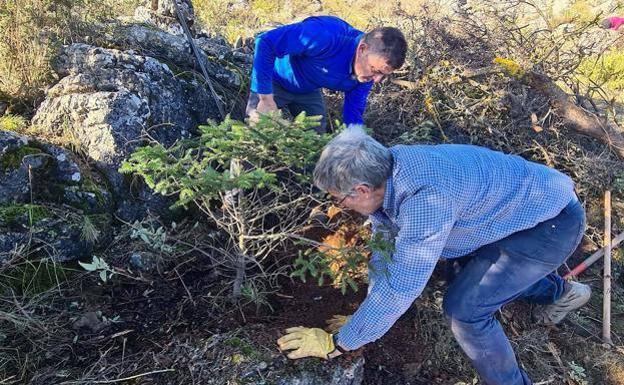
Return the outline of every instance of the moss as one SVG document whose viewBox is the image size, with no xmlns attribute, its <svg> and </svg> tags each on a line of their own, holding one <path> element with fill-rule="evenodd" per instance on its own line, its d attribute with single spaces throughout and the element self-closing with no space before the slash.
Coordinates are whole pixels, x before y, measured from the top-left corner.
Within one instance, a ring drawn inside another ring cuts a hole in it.
<svg viewBox="0 0 624 385">
<path fill-rule="evenodd" d="M 0 207 L 0 225 L 11 226 L 16 224 L 20 217 L 27 215 L 31 225 L 45 218 L 49 218 L 51 216 L 51 212 L 46 207 L 33 204 L 16 204 L 12 205 Z"/>
<path fill-rule="evenodd" d="M 0 169 L 4 171 L 19 168 L 22 164 L 24 156 L 43 153 L 39 148 L 27 146 L 23 146 L 15 150 L 5 153 L 0 159 Z"/>
<path fill-rule="evenodd" d="M 248 342 L 237 337 L 232 337 L 225 341 L 225 344 L 231 347 L 235 348 L 239 351 L 245 356 L 251 358 L 260 358 L 261 354 Z"/>
<path fill-rule="evenodd" d="M 87 178 L 85 178 L 82 183 L 81 187 L 83 191 L 92 193 L 96 196 L 96 200 L 98 204 L 98 205 L 102 206 L 106 203 L 104 195 L 102 192 L 102 188 L 91 179 Z"/>
</svg>

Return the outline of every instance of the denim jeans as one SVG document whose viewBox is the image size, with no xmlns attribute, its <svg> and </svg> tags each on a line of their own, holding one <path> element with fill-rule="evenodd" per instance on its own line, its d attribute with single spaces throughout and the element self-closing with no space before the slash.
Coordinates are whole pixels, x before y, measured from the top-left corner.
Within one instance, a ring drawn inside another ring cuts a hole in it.
<svg viewBox="0 0 624 385">
<path fill-rule="evenodd" d="M 548 304 L 560 298 L 564 290 L 564 280 L 554 272 L 574 251 L 580 242 L 585 229 L 585 213 L 579 201 L 575 198 L 556 217 L 538 224 L 533 228 L 518 232 L 494 243 L 484 246 L 466 258 L 465 264 L 451 283 L 445 295 L 443 307 L 446 318 L 457 341 L 471 361 L 486 385 L 527 385 L 532 383 L 528 376 L 519 366 L 509 341 L 504 333 L 501 325 L 494 315 L 502 306 L 517 299 L 523 299 L 533 303 Z"/>
<path fill-rule="evenodd" d="M 314 116 L 321 115 L 322 119 L 319 126 L 314 129 L 319 133 L 327 133 L 327 118 L 326 109 L 322 93 L 320 89 L 314 91 L 310 93 L 300 94 L 291 93 L 283 88 L 277 83 L 273 82 L 273 96 L 278 109 L 287 108 L 291 115 L 295 117 L 305 110 L 307 116 Z M 256 93 L 250 93 L 246 110 L 247 116 L 252 109 L 256 108 L 260 99 Z"/>
</svg>

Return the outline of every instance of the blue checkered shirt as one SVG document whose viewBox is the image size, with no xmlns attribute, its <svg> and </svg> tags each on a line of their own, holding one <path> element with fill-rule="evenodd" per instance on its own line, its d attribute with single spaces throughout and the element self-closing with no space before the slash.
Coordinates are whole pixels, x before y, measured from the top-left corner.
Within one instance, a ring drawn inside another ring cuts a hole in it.
<svg viewBox="0 0 624 385">
<path fill-rule="evenodd" d="M 539 223 L 556 216 L 575 197 L 573 181 L 567 176 L 549 167 L 527 161 L 518 156 L 505 154 L 476 146 L 447 144 L 449 145 L 402 145 L 390 148 L 393 158 L 392 174 L 387 180 L 383 206 L 369 217 L 374 231 L 394 243 L 394 251 L 390 257 L 373 252 L 369 266 L 369 294 L 349 321 L 340 329 L 337 339 L 346 349 L 356 349 L 383 336 L 421 293 L 440 258 L 458 258 L 516 232 L 533 227 Z"/>
</svg>

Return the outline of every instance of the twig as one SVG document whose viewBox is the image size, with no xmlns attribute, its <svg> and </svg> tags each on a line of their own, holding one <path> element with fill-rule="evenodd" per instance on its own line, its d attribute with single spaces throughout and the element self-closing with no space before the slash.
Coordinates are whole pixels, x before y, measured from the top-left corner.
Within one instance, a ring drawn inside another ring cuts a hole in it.
<svg viewBox="0 0 624 385">
<path fill-rule="evenodd" d="M 48 332 L 47 331 L 43 325 L 38 321 L 32 318 L 25 310 L 20 304 L 17 299 L 13 290 L 11 290 L 14 302 L 14 304 L 16 307 L 25 318 L 27 320 L 31 322 L 35 329 L 36 329 L 44 333 Z M 32 328 L 30 324 L 27 323 L 26 326 Z"/>
<path fill-rule="evenodd" d="M 150 375 L 159 373 L 168 372 L 172 372 L 176 370 L 174 369 L 165 369 L 163 370 L 158 370 L 144 373 L 135 375 L 133 376 L 122 378 L 114 380 L 107 380 L 93 381 L 93 383 L 102 384 L 121 382 L 130 380 Z"/>
<path fill-rule="evenodd" d="M 13 375 L 4 379 L 0 380 L 0 384 L 2 384 L 9 383 L 7 382 L 17 376 L 15 375 Z"/>
<path fill-rule="evenodd" d="M 189 299 L 193 304 L 194 307 L 196 307 L 196 303 L 193 298 L 193 297 L 190 292 L 183 279 L 176 268 L 173 269 L 180 280 L 184 288 L 188 295 Z"/>
<path fill-rule="evenodd" d="M 556 346 L 551 342 L 547 343 L 548 350 L 554 358 L 558 365 L 560 370 L 561 370 L 563 376 L 566 381 L 568 380 L 568 376 L 565 365 L 564 365 L 559 353 L 557 350 Z"/>
</svg>

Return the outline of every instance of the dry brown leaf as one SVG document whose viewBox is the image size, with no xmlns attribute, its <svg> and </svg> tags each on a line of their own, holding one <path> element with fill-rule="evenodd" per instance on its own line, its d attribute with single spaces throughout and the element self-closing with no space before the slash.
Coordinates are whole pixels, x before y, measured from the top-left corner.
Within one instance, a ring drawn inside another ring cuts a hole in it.
<svg viewBox="0 0 624 385">
<path fill-rule="evenodd" d="M 327 215 L 330 220 L 332 219 L 338 214 L 342 212 L 342 210 L 340 207 L 333 205 L 331 205 L 328 210 L 327 213 Z"/>
</svg>

